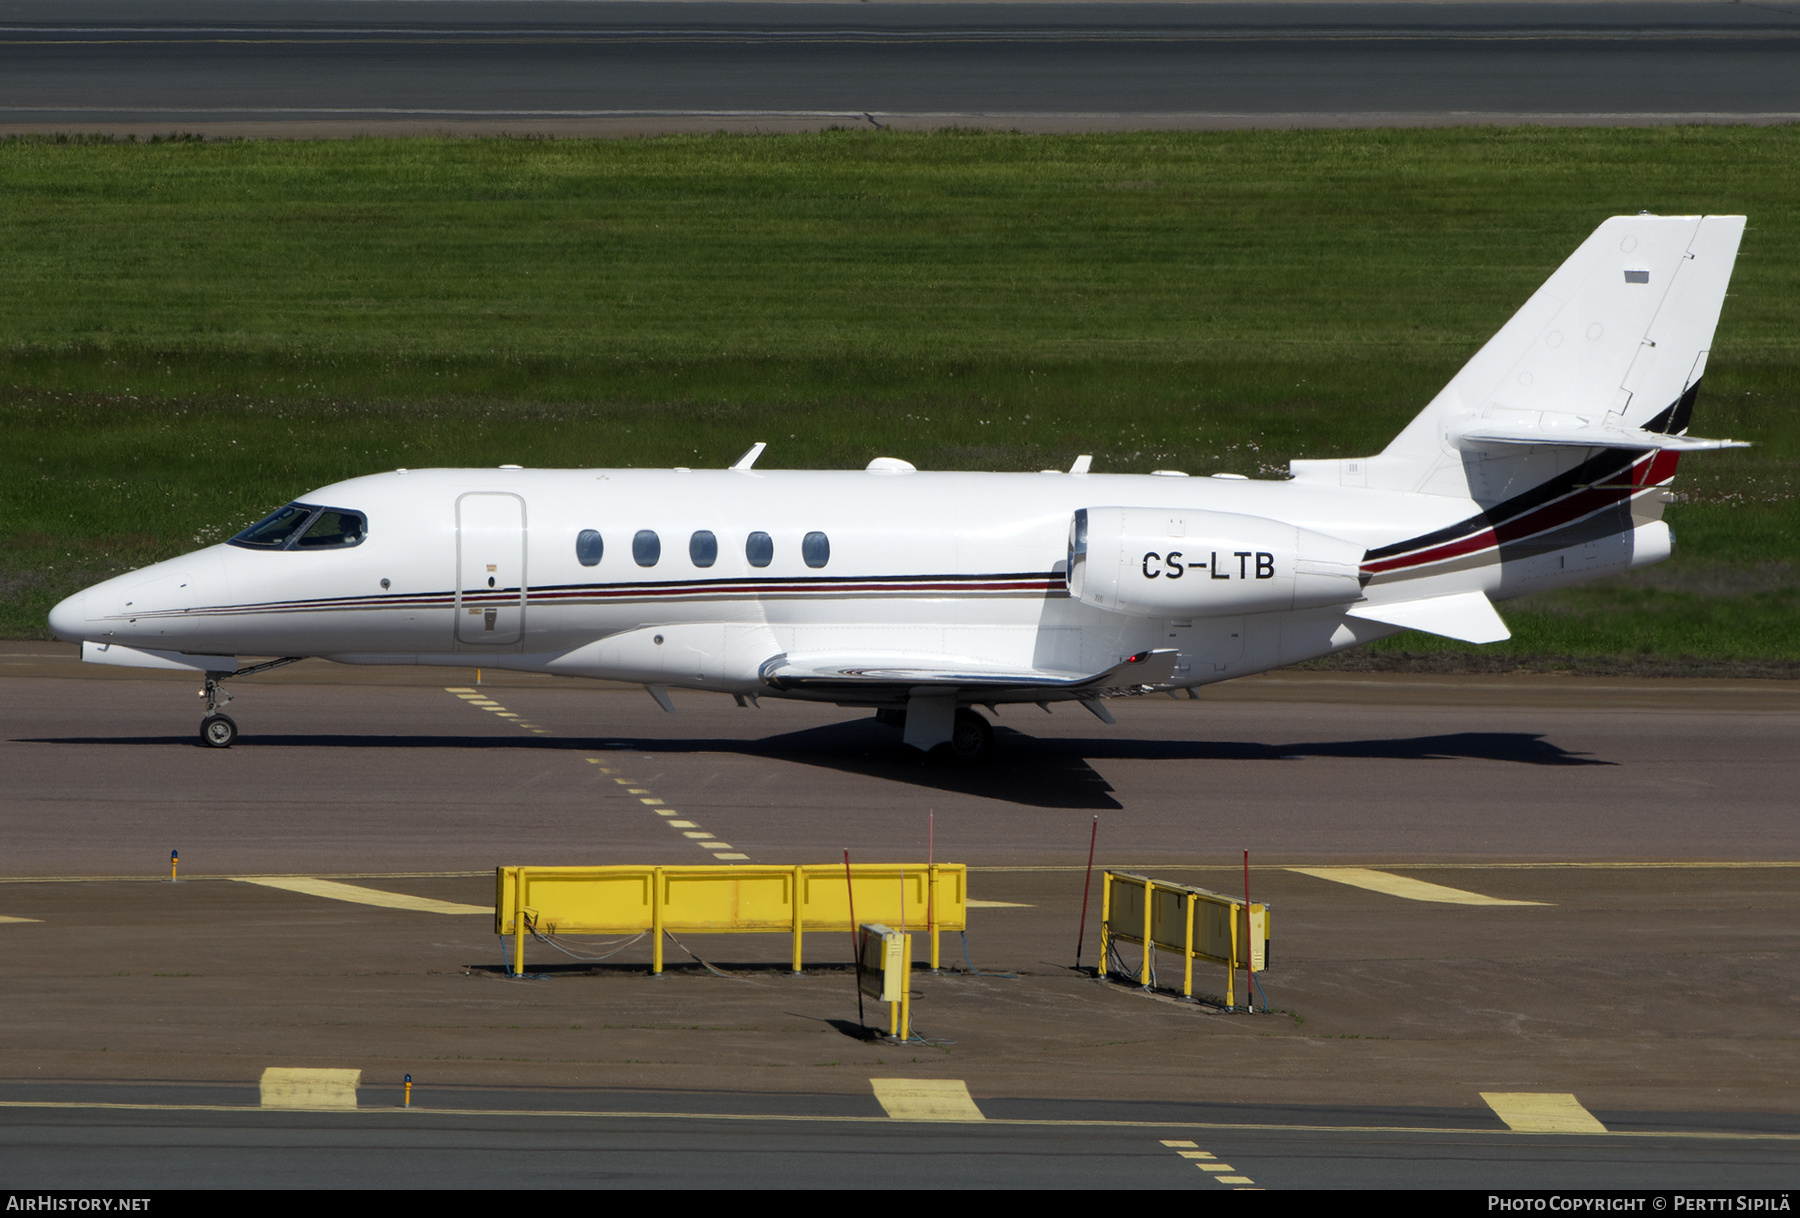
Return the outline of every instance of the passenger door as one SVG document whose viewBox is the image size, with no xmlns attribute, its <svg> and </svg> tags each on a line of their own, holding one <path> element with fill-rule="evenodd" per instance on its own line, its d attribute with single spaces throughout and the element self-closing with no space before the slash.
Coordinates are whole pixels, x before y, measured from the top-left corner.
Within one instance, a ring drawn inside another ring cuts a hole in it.
<svg viewBox="0 0 1800 1218">
<path fill-rule="evenodd" d="M 457 500 L 457 567 L 455 637 L 459 643 L 478 646 L 516 645 L 521 641 L 527 588 L 525 503 L 519 495 L 507 493 L 468 493 Z"/>
</svg>

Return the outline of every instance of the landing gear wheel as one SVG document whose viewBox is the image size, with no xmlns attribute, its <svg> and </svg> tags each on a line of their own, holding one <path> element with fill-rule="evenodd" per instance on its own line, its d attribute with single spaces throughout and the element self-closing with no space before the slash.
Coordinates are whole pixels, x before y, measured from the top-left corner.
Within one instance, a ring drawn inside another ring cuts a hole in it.
<svg viewBox="0 0 1800 1218">
<path fill-rule="evenodd" d="M 963 708 L 956 712 L 951 739 L 943 748 L 948 758 L 961 764 L 971 764 L 987 760 L 992 754 L 994 743 L 993 729 L 985 718 L 971 709 Z"/>
<path fill-rule="evenodd" d="M 237 725 L 229 716 L 222 713 L 213 713 L 203 719 L 200 729 L 200 740 L 203 745 L 216 748 L 228 748 L 233 744 L 238 735 Z"/>
</svg>

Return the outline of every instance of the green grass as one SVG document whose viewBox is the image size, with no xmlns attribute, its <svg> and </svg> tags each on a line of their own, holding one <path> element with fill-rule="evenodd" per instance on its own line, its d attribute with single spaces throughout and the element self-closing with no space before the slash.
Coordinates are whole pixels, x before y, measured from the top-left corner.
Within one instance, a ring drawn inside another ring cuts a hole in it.
<svg viewBox="0 0 1800 1218">
<path fill-rule="evenodd" d="M 1671 580 L 1559 594 L 1509 611 L 1525 654 L 1790 658 L 1800 455 L 1800 127 L 1608 130 L 1166 133 L 1082 136 L 868 133 L 602 141 L 446 140 L 130 144 L 20 140 L 0 143 L 0 427 L 0 634 L 41 635 L 44 609 L 81 582 L 220 537 L 305 489 L 372 469 L 440 464 L 720 465 L 763 438 L 771 466 L 858 465 L 883 452 L 936 468 L 1038 469 L 1092 451 L 1098 469 L 1278 472 L 1289 458 L 1376 451 L 1604 216 L 1621 212 L 1745 212 L 1751 219 L 1695 429 L 1758 441 L 1754 449 L 1687 460 L 1670 520 L 1682 538 Z M 1716 575 L 1773 562 L 1753 589 Z"/>
</svg>

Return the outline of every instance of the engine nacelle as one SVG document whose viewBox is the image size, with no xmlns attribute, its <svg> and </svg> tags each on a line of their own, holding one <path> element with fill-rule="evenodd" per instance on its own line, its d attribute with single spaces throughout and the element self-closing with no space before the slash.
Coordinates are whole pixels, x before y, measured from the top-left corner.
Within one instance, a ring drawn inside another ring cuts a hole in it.
<svg viewBox="0 0 1800 1218">
<path fill-rule="evenodd" d="M 1087 605 L 1137 616 L 1189 618 L 1322 607 L 1358 601 L 1363 596 L 1360 569 L 1366 549 L 1361 545 L 1266 518 L 1202 510 L 1104 507 L 1077 510 L 1071 524 L 1067 581 L 1070 594 Z"/>
</svg>

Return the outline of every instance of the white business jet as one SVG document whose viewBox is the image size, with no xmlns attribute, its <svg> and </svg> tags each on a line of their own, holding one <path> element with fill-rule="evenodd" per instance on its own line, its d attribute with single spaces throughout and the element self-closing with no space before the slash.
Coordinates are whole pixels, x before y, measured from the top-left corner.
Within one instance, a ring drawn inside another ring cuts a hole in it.
<svg viewBox="0 0 1800 1218">
<path fill-rule="evenodd" d="M 728 470 L 403 469 L 339 482 L 302 496 L 230 540 L 93 586 L 54 608 L 49 625 L 91 662 L 189 670 L 205 676 L 204 744 L 226 748 L 238 736 L 220 683 L 308 656 L 349 664 L 479 666 L 640 683 L 669 712 L 669 687 L 870 708 L 911 746 L 975 760 L 992 750 L 992 726 L 974 707 L 1075 701 L 1109 724 L 1108 698 L 1183 690 L 1318 657 L 1412 628 L 1478 644 L 1509 637 L 1492 602 L 1658 562 L 1674 544 L 1661 515 L 1680 453 L 1737 446 L 1686 434 L 1745 219 L 1641 215 L 1607 219 L 1380 455 L 1292 462 L 1289 480 L 1090 473 L 1086 456 L 1064 473 L 930 473 L 885 456 L 860 471 L 759 470 L 760 442 Z"/>
</svg>

